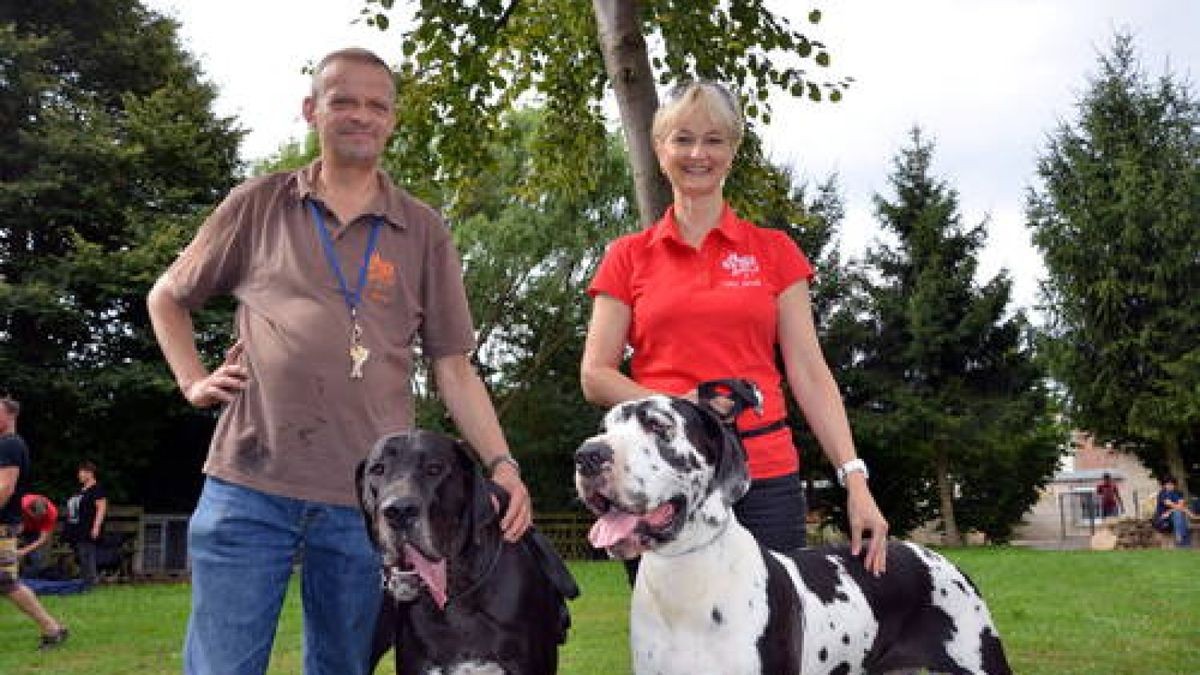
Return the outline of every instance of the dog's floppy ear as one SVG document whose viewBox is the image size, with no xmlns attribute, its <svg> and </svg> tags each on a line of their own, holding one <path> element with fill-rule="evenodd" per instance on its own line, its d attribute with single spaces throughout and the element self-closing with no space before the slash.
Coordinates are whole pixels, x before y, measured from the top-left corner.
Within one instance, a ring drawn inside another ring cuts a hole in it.
<svg viewBox="0 0 1200 675">
<path fill-rule="evenodd" d="M 732 423 L 722 420 L 715 411 L 707 405 L 692 403 L 684 399 L 678 399 L 691 409 L 691 415 L 695 417 L 701 426 L 703 434 L 711 445 L 714 453 L 712 460 L 714 473 L 712 483 L 715 489 L 721 490 L 726 504 L 733 504 L 742 498 L 749 489 L 750 483 L 745 450 Z"/>
<path fill-rule="evenodd" d="M 497 511 L 492 499 L 493 489 L 502 495 L 502 507 L 507 506 L 507 493 L 497 487 L 484 477 L 482 470 L 474 459 L 476 453 L 464 440 L 456 440 L 456 446 L 464 475 L 468 476 L 468 486 L 469 494 L 466 514 L 469 519 L 467 530 L 475 544 L 480 544 L 487 528 L 498 519 Z"/>
<path fill-rule="evenodd" d="M 718 452 L 718 460 L 714 470 L 714 482 L 724 495 L 726 503 L 731 505 L 737 502 L 749 491 L 750 483 L 746 454 L 743 444 L 732 427 L 722 422 L 717 422 L 720 429 L 720 446 Z"/>
<path fill-rule="evenodd" d="M 355 486 L 358 505 L 363 518 L 366 531 L 372 545 L 378 548 L 378 541 L 372 516 L 374 512 L 374 500 L 373 496 L 367 501 L 364 483 L 367 463 L 369 456 L 358 463 L 355 470 Z"/>
</svg>

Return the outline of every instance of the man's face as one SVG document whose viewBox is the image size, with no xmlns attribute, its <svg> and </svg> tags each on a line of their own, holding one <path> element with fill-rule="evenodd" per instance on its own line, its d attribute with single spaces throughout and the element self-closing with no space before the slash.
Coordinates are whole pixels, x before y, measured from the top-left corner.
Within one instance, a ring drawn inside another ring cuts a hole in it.
<svg viewBox="0 0 1200 675">
<path fill-rule="evenodd" d="M 346 165 L 373 166 L 383 151 L 395 125 L 394 97 L 395 92 L 391 74 L 377 66 L 343 59 L 331 61 L 317 76 L 318 89 L 316 94 L 305 99 L 303 109 L 305 118 L 319 136 L 323 160 Z"/>
<path fill-rule="evenodd" d="M 9 433 L 12 431 L 14 424 L 14 417 L 4 405 L 0 405 L 0 433 Z"/>
</svg>

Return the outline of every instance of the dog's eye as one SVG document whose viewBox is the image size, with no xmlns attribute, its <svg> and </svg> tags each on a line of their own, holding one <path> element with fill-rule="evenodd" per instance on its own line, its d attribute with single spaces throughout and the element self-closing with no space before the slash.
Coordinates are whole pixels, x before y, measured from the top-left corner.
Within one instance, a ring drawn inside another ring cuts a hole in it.
<svg viewBox="0 0 1200 675">
<path fill-rule="evenodd" d="M 675 429 L 674 425 L 668 421 L 654 416 L 649 416 L 644 422 L 645 428 L 650 432 L 666 440 L 670 440 L 674 438 Z"/>
<path fill-rule="evenodd" d="M 445 467 L 441 462 L 430 462 L 424 466 L 424 472 L 426 476 L 435 477 L 444 473 Z"/>
<path fill-rule="evenodd" d="M 385 471 L 385 467 L 383 463 L 374 463 L 369 467 L 368 472 L 371 475 L 375 476 L 379 476 L 383 475 Z"/>
</svg>

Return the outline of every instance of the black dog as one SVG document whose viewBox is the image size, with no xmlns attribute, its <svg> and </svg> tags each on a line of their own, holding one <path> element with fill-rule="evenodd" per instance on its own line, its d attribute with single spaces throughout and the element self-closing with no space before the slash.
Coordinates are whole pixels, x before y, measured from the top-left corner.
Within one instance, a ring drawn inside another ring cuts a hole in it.
<svg viewBox="0 0 1200 675">
<path fill-rule="evenodd" d="M 389 648 L 395 647 L 397 674 L 454 673 L 528 675 L 552 674 L 557 671 L 558 645 L 565 641 L 570 621 L 565 599 L 579 596 L 576 583 L 547 540 L 532 528 L 517 544 L 503 541 L 494 497 L 507 506 L 507 494 L 483 478 L 464 442 L 437 433 L 419 430 L 383 437 L 357 469 L 356 483 L 369 534 L 382 555 L 385 597 L 375 635 L 370 665 L 374 668 Z"/>
</svg>

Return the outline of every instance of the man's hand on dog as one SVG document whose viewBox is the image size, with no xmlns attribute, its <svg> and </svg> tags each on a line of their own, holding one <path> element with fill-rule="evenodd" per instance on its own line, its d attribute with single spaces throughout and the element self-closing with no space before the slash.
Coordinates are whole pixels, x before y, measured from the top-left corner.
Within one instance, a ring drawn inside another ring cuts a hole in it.
<svg viewBox="0 0 1200 675">
<path fill-rule="evenodd" d="M 509 506 L 501 521 L 501 527 L 506 541 L 515 542 L 519 540 L 529 528 L 532 522 L 532 509 L 530 495 L 516 468 L 507 463 L 499 463 L 490 479 L 505 490 L 510 497 Z"/>
</svg>

